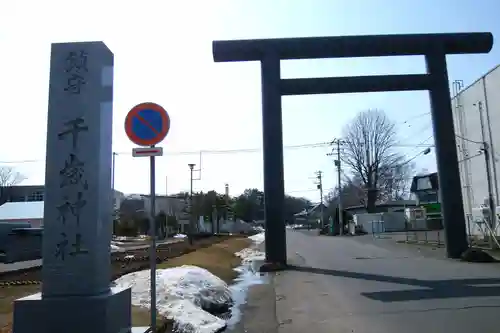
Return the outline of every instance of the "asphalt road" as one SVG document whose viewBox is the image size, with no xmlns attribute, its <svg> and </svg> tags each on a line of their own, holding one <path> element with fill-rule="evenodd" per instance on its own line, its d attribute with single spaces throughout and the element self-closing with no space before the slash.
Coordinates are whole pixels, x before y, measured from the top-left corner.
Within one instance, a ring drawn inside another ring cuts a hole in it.
<svg viewBox="0 0 500 333">
<path fill-rule="evenodd" d="M 500 311 L 500 266 L 496 264 L 474 264 L 455 261 L 443 258 L 443 252 L 420 251 L 416 246 L 395 243 L 389 239 L 374 239 L 370 236 L 350 237 L 338 237 L 316 236 L 316 232 L 298 231 L 287 231 L 289 263 L 300 266 L 296 269 L 277 274 L 273 281 L 276 294 L 276 317 L 279 332 L 291 333 L 309 331 L 331 333 L 401 333 L 441 333 L 445 332 L 468 333 L 473 331 L 489 333 L 500 331 L 498 318 Z"/>
</svg>

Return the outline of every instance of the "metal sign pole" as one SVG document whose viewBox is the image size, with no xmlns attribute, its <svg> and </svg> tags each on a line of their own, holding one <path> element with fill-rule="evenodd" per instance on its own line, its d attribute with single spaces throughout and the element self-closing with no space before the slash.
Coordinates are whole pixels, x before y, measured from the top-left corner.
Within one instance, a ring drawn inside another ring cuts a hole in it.
<svg viewBox="0 0 500 333">
<path fill-rule="evenodd" d="M 150 192 L 151 212 L 150 235 L 151 239 L 150 256 L 150 293 L 151 303 L 150 307 L 151 315 L 151 330 L 153 333 L 156 332 L 156 228 L 155 195 L 155 156 L 150 156 Z M 156 147 L 153 144 L 151 147 L 152 148 Z"/>
<path fill-rule="evenodd" d="M 156 199 L 155 182 L 155 156 L 163 156 L 163 148 L 154 146 L 164 140 L 170 129 L 170 117 L 164 108 L 155 103 L 148 102 L 139 104 L 132 108 L 127 115 L 125 121 L 125 131 L 129 139 L 134 143 L 143 147 L 137 148 L 133 148 L 132 153 L 133 157 L 150 157 L 150 236 L 151 240 L 150 249 L 150 303 L 151 319 L 150 332 L 156 332 L 156 220 L 155 203 Z"/>
</svg>

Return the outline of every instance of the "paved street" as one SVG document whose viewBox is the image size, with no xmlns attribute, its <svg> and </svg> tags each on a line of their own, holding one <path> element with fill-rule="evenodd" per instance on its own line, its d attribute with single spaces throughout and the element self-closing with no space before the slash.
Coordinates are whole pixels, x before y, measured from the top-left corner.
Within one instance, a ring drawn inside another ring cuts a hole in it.
<svg viewBox="0 0 500 333">
<path fill-rule="evenodd" d="M 316 236 L 314 232 L 300 231 L 287 231 L 287 237 L 290 263 L 301 267 L 277 274 L 273 281 L 276 296 L 275 315 L 279 332 L 289 333 L 310 331 L 319 332 L 393 333 L 473 332 L 498 332 L 500 323 L 498 319 L 500 303 L 500 267 L 496 264 L 477 264 L 458 262 L 442 258 L 442 252 L 420 251 L 415 245 L 395 244 L 394 240 L 374 239 L 370 236 L 350 237 L 336 237 Z"/>
</svg>

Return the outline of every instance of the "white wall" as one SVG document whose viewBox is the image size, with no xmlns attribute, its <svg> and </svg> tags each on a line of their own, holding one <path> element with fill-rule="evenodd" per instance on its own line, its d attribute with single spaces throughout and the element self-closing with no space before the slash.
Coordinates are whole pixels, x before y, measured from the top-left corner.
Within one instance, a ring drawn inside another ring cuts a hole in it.
<svg viewBox="0 0 500 333">
<path fill-rule="evenodd" d="M 354 220 L 357 225 L 361 225 L 366 232 L 371 233 L 374 229 L 378 227 L 377 225 L 371 226 L 374 221 L 378 223 L 379 221 L 383 221 L 384 230 L 388 232 L 397 231 L 405 231 L 405 216 L 404 212 L 386 212 L 384 213 L 374 213 L 354 214 Z"/>
<path fill-rule="evenodd" d="M 183 199 L 172 198 L 166 197 L 155 197 L 155 213 L 157 214 L 161 211 L 168 215 L 173 215 L 178 217 L 180 213 L 185 204 Z M 147 196 L 143 196 L 142 198 L 144 202 L 144 209 L 149 212 L 151 208 L 151 199 Z"/>
<path fill-rule="evenodd" d="M 479 206 L 488 194 L 485 159 L 483 154 L 478 155 L 480 149 L 481 145 L 470 141 L 482 142 L 487 141 L 495 153 L 492 157 L 492 181 L 494 185 L 494 193 L 497 199 L 497 205 L 500 204 L 498 196 L 499 179 L 495 182 L 495 173 L 500 178 L 500 169 L 497 161 L 500 151 L 500 67 L 498 67 L 467 88 L 452 100 L 454 111 L 454 125 L 457 136 L 457 148 L 460 170 L 465 213 L 470 215 L 473 209 Z M 483 113 L 483 123 L 485 136 L 483 140 L 481 129 L 481 125 L 478 102 L 482 101 Z M 467 194 L 468 183 L 470 190 L 470 200 Z M 479 155 L 469 159 L 464 161 L 465 157 Z M 460 116 L 463 121 L 460 126 Z M 457 103 L 462 107 L 456 108 Z M 469 172 L 465 173 L 467 168 Z M 490 137 L 490 129 L 492 134 Z"/>
<path fill-rule="evenodd" d="M 115 190 L 113 190 L 113 199 L 114 209 L 119 209 L 122 201 L 125 200 L 126 196 L 122 192 Z"/>
</svg>

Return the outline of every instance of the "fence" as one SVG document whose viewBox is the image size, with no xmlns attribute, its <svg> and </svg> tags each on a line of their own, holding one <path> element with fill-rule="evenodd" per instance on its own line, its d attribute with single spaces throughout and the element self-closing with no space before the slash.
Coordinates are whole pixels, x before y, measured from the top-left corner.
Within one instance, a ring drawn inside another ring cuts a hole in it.
<svg viewBox="0 0 500 333">
<path fill-rule="evenodd" d="M 355 214 L 354 219 L 355 223 L 363 228 L 365 232 L 373 234 L 377 234 L 385 232 L 401 232 L 405 230 L 405 221 L 404 212 L 386 212 L 382 213 L 375 213 Z"/>
<path fill-rule="evenodd" d="M 5 242 L 3 248 L 3 254 L 2 261 L 5 263 L 12 263 L 22 261 L 34 260 L 42 258 L 42 241 L 43 229 L 35 228 L 20 228 L 18 229 L 14 229 L 4 238 Z"/>
</svg>

